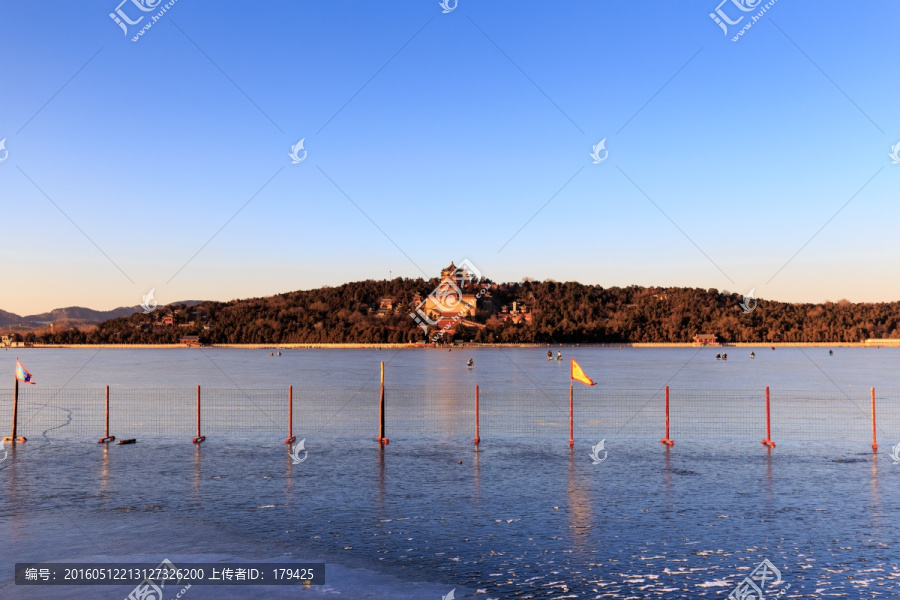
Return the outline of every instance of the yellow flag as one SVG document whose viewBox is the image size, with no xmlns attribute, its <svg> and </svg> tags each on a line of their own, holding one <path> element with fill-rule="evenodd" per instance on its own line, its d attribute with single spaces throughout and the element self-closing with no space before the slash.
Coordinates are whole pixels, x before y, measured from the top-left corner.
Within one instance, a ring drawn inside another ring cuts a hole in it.
<svg viewBox="0 0 900 600">
<path fill-rule="evenodd" d="M 577 363 L 573 357 L 571 360 L 571 379 L 579 381 L 587 385 L 592 386 L 597 384 L 593 380 L 586 375 L 578 363 Z"/>
</svg>

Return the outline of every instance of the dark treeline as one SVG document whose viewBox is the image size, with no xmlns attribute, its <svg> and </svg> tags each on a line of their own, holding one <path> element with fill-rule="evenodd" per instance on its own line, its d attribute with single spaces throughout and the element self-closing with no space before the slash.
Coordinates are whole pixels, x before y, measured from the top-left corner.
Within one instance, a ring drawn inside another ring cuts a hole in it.
<svg viewBox="0 0 900 600">
<path fill-rule="evenodd" d="M 570 343 L 690 342 L 695 334 L 708 333 L 717 335 L 720 342 L 857 342 L 869 338 L 900 338 L 900 302 L 854 304 L 844 300 L 819 304 L 794 304 L 761 300 L 751 314 L 743 314 L 740 294 L 689 288 L 602 287 L 568 283 L 526 281 L 496 286 L 487 297 L 495 310 L 480 307 L 474 320 L 483 327 L 458 325 L 454 331 L 455 340 L 512 343 L 545 342 Z M 151 313 L 111 319 L 96 326 L 40 335 L 44 343 L 177 343 L 182 336 L 197 335 L 203 343 L 378 343 L 423 342 L 428 338 L 409 316 L 417 293 L 425 297 L 438 282 L 397 278 L 390 281 L 365 281 L 262 298 L 161 307 Z M 533 322 L 516 324 L 499 319 L 495 312 L 515 301 L 532 310 Z M 379 300 L 384 297 L 393 299 L 393 311 L 379 311 Z"/>
</svg>

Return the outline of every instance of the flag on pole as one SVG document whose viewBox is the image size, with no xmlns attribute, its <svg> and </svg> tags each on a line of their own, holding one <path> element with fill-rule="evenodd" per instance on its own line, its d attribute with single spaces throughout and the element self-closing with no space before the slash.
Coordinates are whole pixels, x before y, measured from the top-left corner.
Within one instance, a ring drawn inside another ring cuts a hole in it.
<svg viewBox="0 0 900 600">
<path fill-rule="evenodd" d="M 26 370 L 19 360 L 18 357 L 16 361 L 15 374 L 15 378 L 20 381 L 31 384 L 35 384 L 32 380 L 32 374 Z"/>
<path fill-rule="evenodd" d="M 571 358 L 571 374 L 570 376 L 572 380 L 576 380 L 590 386 L 597 385 L 594 381 L 586 375 L 580 366 L 575 360 L 574 358 Z"/>
</svg>

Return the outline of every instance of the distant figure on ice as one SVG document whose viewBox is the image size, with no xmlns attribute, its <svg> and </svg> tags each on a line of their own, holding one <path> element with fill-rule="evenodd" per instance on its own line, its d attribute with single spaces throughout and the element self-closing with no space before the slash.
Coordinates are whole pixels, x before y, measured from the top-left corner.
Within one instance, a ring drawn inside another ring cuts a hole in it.
<svg viewBox="0 0 900 600">
<path fill-rule="evenodd" d="M 552 360 L 552 350 L 548 350 L 547 355 L 547 360 Z"/>
<path fill-rule="evenodd" d="M 751 352 L 750 354 L 750 358 L 753 359 L 755 359 L 755 352 Z"/>
<path fill-rule="evenodd" d="M 715 356 L 716 360 L 721 360 L 722 357 L 721 354 L 717 353 L 716 358 Z"/>
<path fill-rule="evenodd" d="M 723 353 L 722 356 L 722 360 L 727 360 L 727 353 Z"/>
<path fill-rule="evenodd" d="M 474 368 L 474 362 L 472 358 L 469 358 L 467 363 L 467 367 L 471 369 Z"/>
<path fill-rule="evenodd" d="M 561 351 L 558 351 L 557 356 L 557 360 L 559 361 L 563 360 L 562 359 Z"/>
<path fill-rule="evenodd" d="M 833 350 L 829 350 L 829 356 L 833 356 Z"/>
</svg>

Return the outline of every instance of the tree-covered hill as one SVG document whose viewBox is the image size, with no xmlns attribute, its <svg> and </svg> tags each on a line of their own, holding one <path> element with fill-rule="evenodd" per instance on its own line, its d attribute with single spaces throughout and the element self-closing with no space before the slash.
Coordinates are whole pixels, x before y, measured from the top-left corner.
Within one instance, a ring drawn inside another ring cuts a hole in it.
<svg viewBox="0 0 900 600">
<path fill-rule="evenodd" d="M 857 342 L 869 338 L 900 338 L 900 302 L 854 304 L 844 300 L 819 304 L 796 304 L 762 300 L 750 314 L 743 313 L 740 294 L 689 288 L 600 287 L 570 282 L 526 282 L 495 285 L 479 303 L 476 316 L 455 326 L 454 340 L 513 343 L 544 342 L 571 343 L 689 342 L 695 334 L 712 333 L 724 342 Z M 333 343 L 422 342 L 428 339 L 410 316 L 417 295 L 424 299 L 436 285 L 438 280 L 400 279 L 348 283 L 341 286 L 291 292 L 270 297 L 218 302 L 206 301 L 193 306 L 171 305 L 148 314 L 139 313 L 109 320 L 93 327 L 40 334 L 44 343 L 177 343 L 182 336 L 196 335 L 208 343 Z M 530 312 L 531 324 L 503 318 L 502 309 L 514 303 Z M 385 298 L 392 300 L 389 308 L 380 302 Z"/>
</svg>

